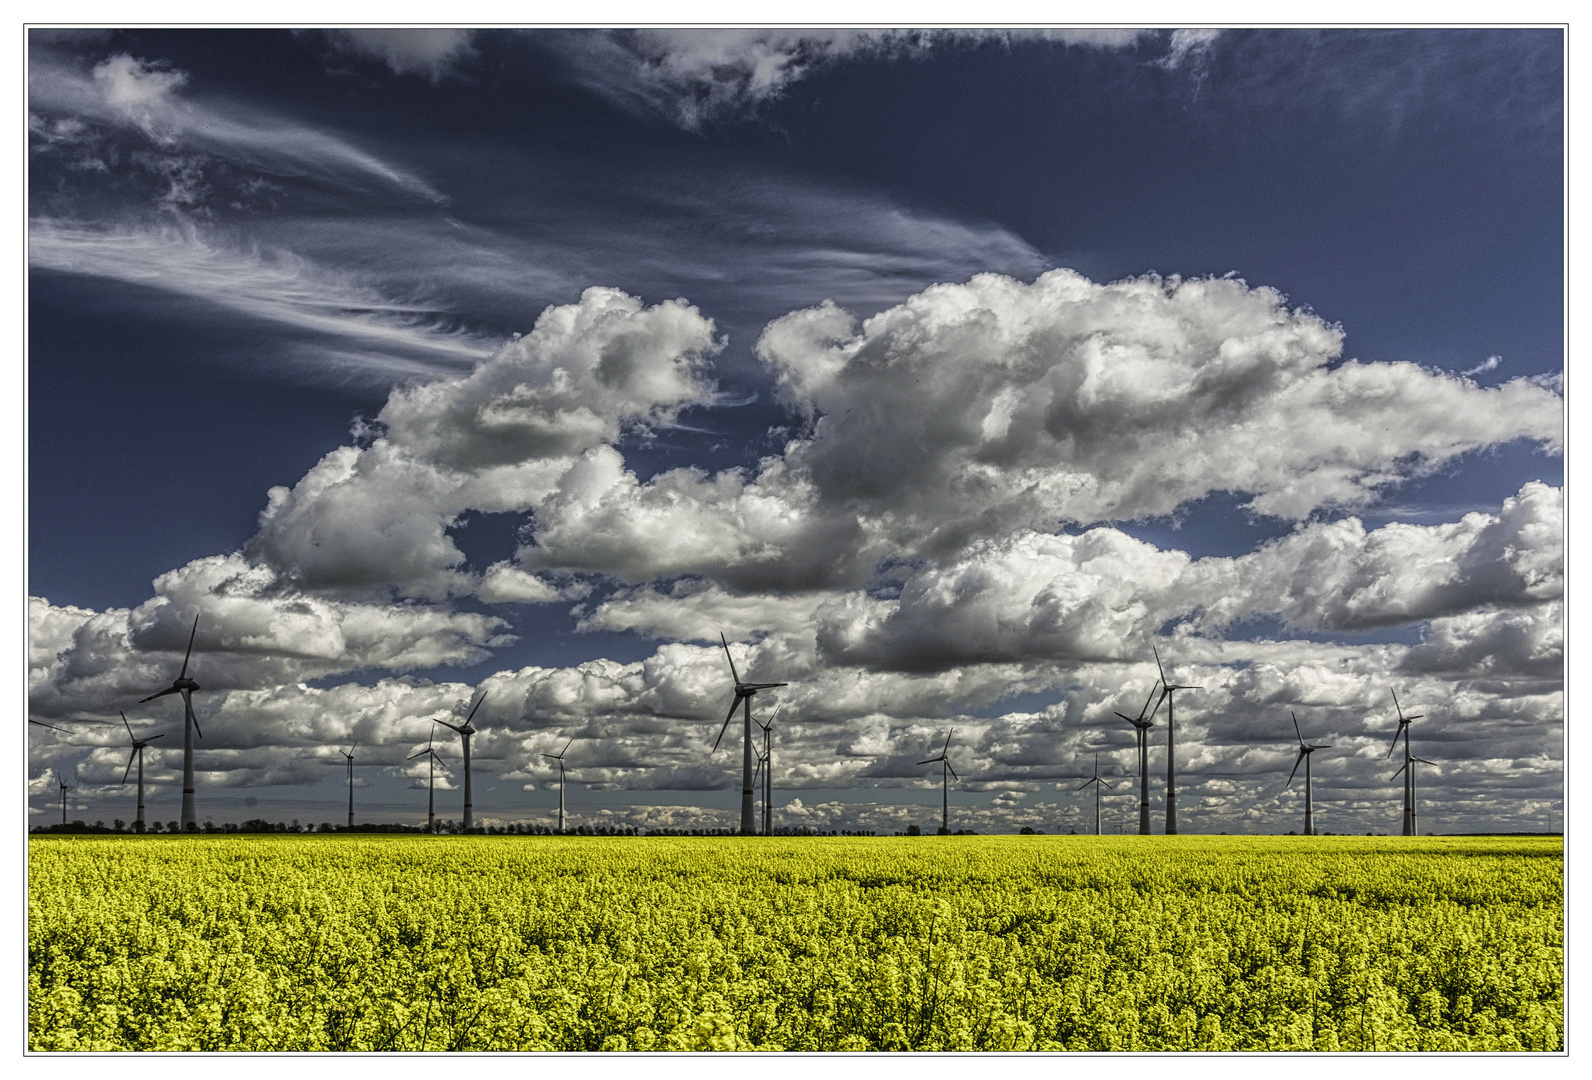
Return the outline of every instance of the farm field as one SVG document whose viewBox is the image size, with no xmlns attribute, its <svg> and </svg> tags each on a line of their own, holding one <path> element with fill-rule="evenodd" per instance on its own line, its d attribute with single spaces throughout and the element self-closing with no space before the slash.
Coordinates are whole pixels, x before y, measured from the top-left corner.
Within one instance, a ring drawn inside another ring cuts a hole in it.
<svg viewBox="0 0 1592 1080">
<path fill-rule="evenodd" d="M 566 837 L 78 837 L 29 840 L 29 1047 L 35 1051 L 994 1050 L 1559 1050 L 1563 1048 L 1563 848 L 1561 839 L 1274 837 L 573 838 Z"/>
</svg>

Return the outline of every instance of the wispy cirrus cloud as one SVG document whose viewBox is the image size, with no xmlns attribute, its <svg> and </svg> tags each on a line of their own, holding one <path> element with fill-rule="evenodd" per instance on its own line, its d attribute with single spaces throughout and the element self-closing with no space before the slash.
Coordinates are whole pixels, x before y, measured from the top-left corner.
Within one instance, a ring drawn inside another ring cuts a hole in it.
<svg viewBox="0 0 1592 1080">
<path fill-rule="evenodd" d="M 41 48 L 31 60 L 29 70 L 29 108 L 33 113 L 53 118 L 66 117 L 103 126 L 136 130 L 161 149 L 204 151 L 278 176 L 330 178 L 342 184 L 373 183 L 434 204 L 446 203 L 447 197 L 418 174 L 386 161 L 339 136 L 297 120 L 231 101 L 202 101 L 183 94 L 189 83 L 188 74 L 163 63 L 120 53 L 108 57 L 87 72 Z"/>
<path fill-rule="evenodd" d="M 393 299 L 352 274 L 322 267 L 289 252 L 236 247 L 207 239 L 192 227 L 177 223 L 163 227 L 134 226 L 110 227 L 36 218 L 29 228 L 29 262 L 33 268 L 100 277 L 155 288 L 211 304 L 296 332 L 327 336 L 341 341 L 334 353 L 352 371 L 381 377 L 382 381 L 457 373 L 491 354 L 496 343 L 458 330 L 446 313 L 422 304 Z"/>
</svg>

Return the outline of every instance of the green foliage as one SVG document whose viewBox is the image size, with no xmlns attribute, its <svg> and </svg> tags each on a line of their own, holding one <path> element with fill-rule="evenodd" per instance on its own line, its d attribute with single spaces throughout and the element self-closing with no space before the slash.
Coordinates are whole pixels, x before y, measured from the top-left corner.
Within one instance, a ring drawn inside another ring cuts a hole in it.
<svg viewBox="0 0 1592 1080">
<path fill-rule="evenodd" d="M 35 838 L 29 842 L 29 1046 L 34 1051 L 621 1050 L 1559 1050 L 1563 1048 L 1563 842 L 1557 839 L 1108 837 L 702 839 L 219 836 Z"/>
</svg>

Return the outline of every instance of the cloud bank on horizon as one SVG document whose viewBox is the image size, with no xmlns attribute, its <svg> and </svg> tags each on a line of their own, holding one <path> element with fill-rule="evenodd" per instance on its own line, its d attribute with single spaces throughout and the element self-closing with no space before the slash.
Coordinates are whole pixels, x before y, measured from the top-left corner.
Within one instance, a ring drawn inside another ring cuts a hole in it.
<svg viewBox="0 0 1592 1080">
<path fill-rule="evenodd" d="M 317 121 L 202 90 L 198 76 L 161 58 L 41 40 L 29 67 L 33 153 L 66 179 L 33 199 L 29 254 L 34 271 L 111 282 L 262 326 L 287 364 L 315 363 L 383 388 L 384 402 L 294 481 L 260 491 L 253 535 L 158 575 L 145 601 L 125 608 L 30 600 L 30 716 L 50 722 L 112 717 L 174 674 L 196 615 L 203 789 L 288 789 L 321 783 L 350 739 L 385 777 L 420 784 L 431 723 L 488 690 L 473 751 L 477 773 L 534 792 L 552 780 L 541 753 L 574 738 L 572 782 L 609 797 L 591 813 L 643 825 L 730 824 L 729 798 L 650 806 L 661 793 L 729 792 L 740 780 L 703 742 L 729 695 L 720 630 L 748 679 L 784 681 L 774 770 L 787 824 L 895 830 L 910 817 L 887 793 L 936 783 L 913 764 L 951 727 L 971 828 L 1065 821 L 1083 754 L 1129 769 L 1132 733 L 1115 718 L 1154 683 L 1151 644 L 1202 692 L 1178 700 L 1185 809 L 1198 830 L 1270 829 L 1288 820 L 1277 774 L 1292 758 L 1289 710 L 1335 750 L 1314 763 L 1339 820 L 1380 820 L 1393 795 L 1380 760 L 1393 728 L 1389 686 L 1427 713 L 1415 736 L 1437 756 L 1445 821 L 1555 826 L 1562 783 L 1563 489 L 1527 475 L 1494 503 L 1400 520 L 1385 511 L 1396 494 L 1511 447 L 1560 454 L 1565 402 L 1555 372 L 1488 378 L 1499 356 L 1464 371 L 1347 354 L 1345 326 L 1242 276 L 1140 273 L 1103 282 L 1058 264 L 997 222 L 963 222 L 829 181 L 727 168 L 724 197 L 710 200 L 664 169 L 652 202 L 728 230 L 775 231 L 763 278 L 749 276 L 748 240 L 710 237 L 669 263 L 664 282 L 695 258 L 733 282 L 650 302 L 582 260 L 585 225 L 528 259 L 501 216 L 477 213 L 441 172 Z M 1212 80 L 1213 34 L 1065 31 L 1034 35 L 746 30 L 533 33 L 532 52 L 561 58 L 556 77 L 641 122 L 683 129 L 689 138 L 759 118 L 810 79 L 857 62 L 921 65 L 961 49 L 1158 50 L 1163 70 Z M 439 93 L 465 92 L 498 32 L 352 30 L 298 35 L 298 46 Z M 730 382 L 780 410 L 774 429 L 742 433 L 746 464 L 660 463 L 651 447 L 746 409 Z M 32 728 L 34 772 L 53 777 L 73 759 L 82 793 L 111 792 L 125 760 L 121 740 L 88 727 L 67 737 Z M 1199 513 L 1216 498 L 1268 534 L 1235 554 L 1195 554 L 1142 528 Z M 568 618 L 593 641 L 646 641 L 640 657 L 560 663 L 535 656 L 536 619 Z M 411 229 L 331 212 L 343 256 L 296 210 L 312 188 L 324 209 L 355 195 Z M 486 562 L 468 553 L 466 525 L 485 514 L 514 523 L 512 551 Z M 497 304 L 571 291 L 510 334 Z M 617 208 L 665 241 L 675 227 L 610 186 Z M 842 232 L 866 273 L 808 279 L 798 264 L 845 265 Z M 392 269 L 398 233 L 418 231 L 417 272 Z M 153 783 L 173 783 L 181 752 L 148 752 Z M 786 216 L 790 196 L 825 210 L 829 224 Z"/>
</svg>

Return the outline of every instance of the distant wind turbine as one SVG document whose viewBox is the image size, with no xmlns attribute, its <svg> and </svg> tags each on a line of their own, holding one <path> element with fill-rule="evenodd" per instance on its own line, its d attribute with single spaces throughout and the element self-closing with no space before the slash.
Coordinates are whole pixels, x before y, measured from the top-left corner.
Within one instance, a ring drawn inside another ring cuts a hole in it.
<svg viewBox="0 0 1592 1080">
<path fill-rule="evenodd" d="M 151 736 L 147 739 L 139 739 L 134 734 L 124 713 L 120 713 L 131 741 L 131 752 L 122 783 L 125 785 L 129 773 L 136 757 L 138 769 L 136 812 L 134 826 L 135 831 L 142 832 L 145 824 L 144 767 L 142 756 L 144 750 L 151 741 L 163 737 L 164 733 Z"/>
<path fill-rule="evenodd" d="M 1101 786 L 1106 787 L 1112 786 L 1098 775 L 1098 752 L 1095 756 L 1095 767 L 1093 777 L 1076 791 L 1080 792 L 1092 785 L 1098 785 L 1095 791 L 1096 813 L 1096 836 L 1101 835 L 1101 809 L 1100 804 Z"/>
<path fill-rule="evenodd" d="M 1413 720 L 1423 718 L 1423 714 L 1405 716 L 1394 692 L 1390 691 L 1395 702 L 1399 725 L 1387 756 L 1391 755 L 1402 733 L 1404 740 L 1404 763 L 1394 776 L 1404 773 L 1404 799 L 1402 836 L 1418 836 L 1416 800 L 1416 785 L 1414 763 L 1418 762 L 1435 766 L 1435 763 L 1413 756 L 1409 743 L 1409 728 Z"/>
<path fill-rule="evenodd" d="M 565 804 L 564 795 L 565 755 L 573 741 L 572 737 L 566 744 L 565 748 L 557 755 L 542 753 L 541 756 L 558 761 L 560 773 L 559 800 L 558 830 L 561 835 L 565 830 Z"/>
<path fill-rule="evenodd" d="M 763 819 L 762 834 L 766 836 L 771 835 L 771 798 L 772 794 L 771 781 L 771 731 L 774 719 L 783 703 L 779 701 L 771 712 L 766 723 L 753 718 L 764 733 L 764 749 L 757 759 L 757 770 L 761 772 L 762 778 Z M 756 778 L 754 773 L 754 787 Z"/>
<path fill-rule="evenodd" d="M 1133 718 L 1119 712 L 1115 714 L 1135 727 L 1139 764 L 1140 786 L 1139 813 L 1139 835 L 1151 835 L 1148 777 L 1148 730 L 1153 724 L 1153 714 L 1150 710 L 1150 702 L 1160 685 L 1159 680 L 1153 687 L 1137 718 Z"/>
<path fill-rule="evenodd" d="M 67 814 L 66 793 L 70 790 L 69 786 L 65 784 L 63 780 L 58 780 L 61 794 L 62 818 L 62 822 L 63 826 L 67 824 Z"/>
<path fill-rule="evenodd" d="M 487 695 L 484 691 L 469 712 L 463 725 L 457 726 L 433 717 L 435 723 L 440 723 L 460 734 L 463 748 L 464 784 L 463 829 L 467 831 L 473 827 L 473 814 L 471 790 L 470 755 L 470 736 L 477 732 L 470 724 L 476 711 Z"/>
<path fill-rule="evenodd" d="M 1316 836 L 1313 823 L 1311 773 L 1311 755 L 1315 750 L 1329 748 L 1331 744 L 1304 744 L 1296 718 L 1291 710 L 1290 715 L 1293 720 L 1299 745 L 1298 753 L 1285 788 L 1289 787 L 1301 761 L 1305 764 L 1306 771 L 1305 790 L 1305 813 L 1304 836 Z"/>
<path fill-rule="evenodd" d="M 920 765 L 938 762 L 942 763 L 942 824 L 940 834 L 949 835 L 950 831 L 948 827 L 948 783 L 947 774 L 960 779 L 949 764 L 948 757 L 948 747 L 954 732 L 954 728 L 948 735 L 941 754 L 937 757 L 916 763 Z"/>
<path fill-rule="evenodd" d="M 433 746 L 434 730 L 433 726 L 426 750 L 410 756 L 409 760 L 424 756 L 429 757 L 428 794 L 428 820 L 427 829 L 428 833 L 435 832 L 434 789 L 434 780 L 435 770 L 438 758 Z"/>
<path fill-rule="evenodd" d="M 711 753 L 715 752 L 737 708 L 743 708 L 743 779 L 740 834 L 745 835 L 755 835 L 757 831 L 756 818 L 753 802 L 753 755 L 750 702 L 752 697 L 760 690 L 789 685 L 785 683 L 758 684 L 741 682 L 722 631 L 721 642 L 731 669 L 735 685 L 732 704 Z"/>
<path fill-rule="evenodd" d="M 181 823 L 184 830 L 197 826 L 194 783 L 193 739 L 195 734 L 203 738 L 192 706 L 191 693 L 202 688 L 187 676 L 187 672 L 199 619 L 196 614 L 181 672 L 169 688 L 140 700 L 140 705 L 175 692 L 181 695 L 184 707 L 183 790 L 181 804 Z"/>
<path fill-rule="evenodd" d="M 1166 702 L 1168 710 L 1168 747 L 1166 801 L 1166 816 L 1165 835 L 1177 835 L 1174 750 L 1175 728 L 1173 706 L 1174 691 L 1203 688 L 1199 686 L 1168 684 L 1157 652 L 1152 646 L 1161 680 L 1162 697 Z"/>
<path fill-rule="evenodd" d="M 347 752 L 341 750 L 337 751 L 347 759 L 348 797 L 348 827 L 352 828 L 354 821 L 354 750 L 357 746 L 357 739 Z"/>
</svg>

